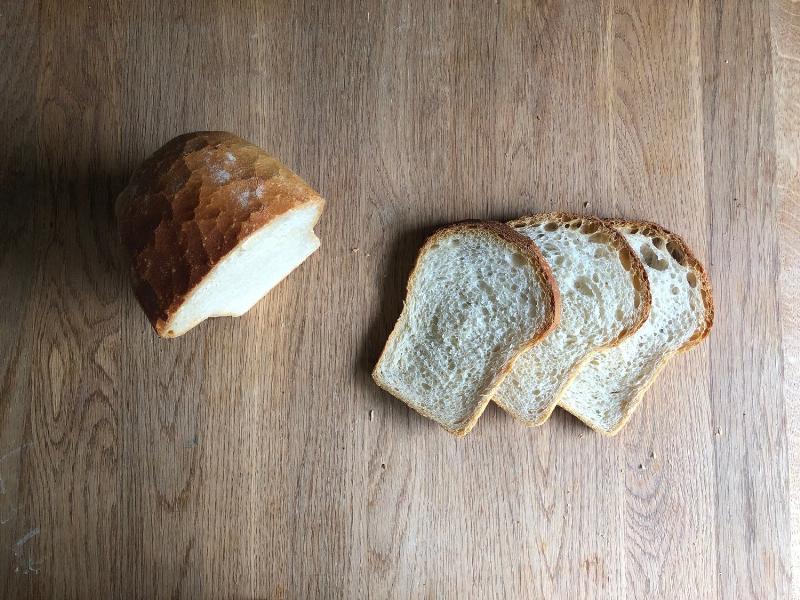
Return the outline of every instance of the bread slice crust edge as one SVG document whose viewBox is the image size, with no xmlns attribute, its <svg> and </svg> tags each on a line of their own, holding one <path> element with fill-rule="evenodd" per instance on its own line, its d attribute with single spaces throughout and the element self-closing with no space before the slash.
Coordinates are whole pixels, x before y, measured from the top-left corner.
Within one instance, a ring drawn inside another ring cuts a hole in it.
<svg viewBox="0 0 800 600">
<path fill-rule="evenodd" d="M 384 357 L 406 325 L 408 303 L 404 301 L 403 309 L 383 347 L 381 354 L 372 372 L 373 379 L 379 387 L 397 398 L 421 415 L 434 421 L 451 434 L 460 437 L 467 435 L 475 425 L 488 404 L 495 390 L 510 371 L 517 357 L 540 341 L 557 326 L 560 316 L 561 304 L 557 284 L 547 263 L 534 242 L 503 223 L 491 221 L 468 220 L 441 227 L 428 237 L 418 253 L 406 287 L 406 299 L 412 294 L 421 261 L 430 247 L 454 233 L 471 232 L 500 239 L 528 259 L 538 276 L 545 293 L 545 300 L 548 305 L 545 311 L 545 319 L 534 337 L 526 341 L 494 376 L 492 381 L 481 393 L 482 400 L 461 428 L 449 428 L 428 411 L 397 391 L 381 378 L 380 372 Z"/>
</svg>

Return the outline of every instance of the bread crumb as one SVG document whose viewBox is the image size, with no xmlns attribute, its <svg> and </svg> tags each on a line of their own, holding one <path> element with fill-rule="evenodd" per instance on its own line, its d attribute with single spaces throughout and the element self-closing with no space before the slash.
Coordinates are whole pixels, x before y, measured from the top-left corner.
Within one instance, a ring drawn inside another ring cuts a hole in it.
<svg viewBox="0 0 800 600">
<path fill-rule="evenodd" d="M 590 206 L 590 202 L 587 201 L 583 203 L 583 207 L 586 208 L 588 208 Z"/>
<path fill-rule="evenodd" d="M 360 249 L 361 248 L 355 247 L 353 248 L 351 248 L 351 252 L 354 253 L 358 253 Z"/>
<path fill-rule="evenodd" d="M 374 412 L 373 410 L 369 410 L 369 420 L 372 421 L 373 421 L 374 416 Z"/>
<path fill-rule="evenodd" d="M 642 470 L 644 470 L 646 468 L 644 464 L 642 463 L 639 464 L 639 469 Z"/>
<path fill-rule="evenodd" d="M 384 470 L 386 469 L 386 464 L 384 463 L 381 464 L 381 469 L 385 469 Z"/>
<path fill-rule="evenodd" d="M 655 458 L 655 454 L 654 451 L 651 451 L 650 454 L 650 458 Z"/>
<path fill-rule="evenodd" d="M 717 428 L 715 431 L 715 436 L 720 436 L 721 434 L 721 428 Z"/>
<path fill-rule="evenodd" d="M 371 254 L 367 253 L 366 252 L 365 257 L 370 257 L 370 255 Z"/>
</svg>

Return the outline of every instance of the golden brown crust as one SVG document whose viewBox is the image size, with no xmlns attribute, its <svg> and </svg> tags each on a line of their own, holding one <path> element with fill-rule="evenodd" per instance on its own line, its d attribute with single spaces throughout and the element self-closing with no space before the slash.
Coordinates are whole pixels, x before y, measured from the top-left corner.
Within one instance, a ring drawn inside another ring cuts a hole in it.
<svg viewBox="0 0 800 600">
<path fill-rule="evenodd" d="M 387 341 L 374 369 L 372 375 L 377 385 L 399 399 L 420 414 L 436 422 L 451 434 L 462 437 L 469 433 L 479 419 L 495 390 L 511 369 L 516 358 L 538 342 L 555 328 L 560 317 L 560 298 L 556 284 L 549 267 L 534 242 L 506 225 L 497 222 L 472 220 L 457 223 L 440 228 L 429 237 L 418 252 L 415 264 L 407 284 L 407 297 L 412 292 L 421 260 L 429 248 L 447 236 L 457 232 L 468 231 L 501 239 L 512 246 L 515 250 L 528 259 L 539 277 L 546 294 L 547 305 L 542 326 L 535 336 L 522 345 L 506 364 L 495 374 L 493 379 L 481 393 L 482 400 L 462 428 L 452 429 L 439 421 L 429 412 L 398 392 L 381 379 L 379 372 L 386 351 L 394 341 L 396 336 L 406 326 L 407 314 L 405 306 Z"/>
<path fill-rule="evenodd" d="M 658 364 L 644 385 L 625 404 L 622 409 L 622 418 L 609 430 L 603 429 L 580 413 L 561 406 L 567 411 L 595 431 L 609 437 L 616 435 L 627 423 L 641 402 L 643 397 L 657 379 L 660 373 L 674 356 L 689 349 L 699 343 L 709 335 L 714 319 L 714 308 L 712 292 L 709 278 L 704 268 L 681 237 L 667 230 L 658 224 L 646 221 L 629 221 L 621 219 L 607 219 L 604 221 L 614 227 L 633 233 L 640 232 L 650 237 L 661 237 L 667 242 L 671 242 L 680 253 L 679 257 L 683 259 L 693 270 L 697 274 L 706 314 L 703 322 L 686 343 L 679 348 L 662 356 Z"/>
<path fill-rule="evenodd" d="M 280 215 L 309 202 L 323 203 L 322 198 L 300 178 L 275 158 L 256 146 L 230 133 L 208 131 L 184 134 L 169 141 L 141 164 L 134 172 L 128 185 L 117 198 L 116 215 L 122 240 L 130 257 L 135 294 L 157 333 L 164 337 L 172 337 L 168 324 L 177 310 L 195 288 L 226 255 L 248 237 Z"/>
</svg>

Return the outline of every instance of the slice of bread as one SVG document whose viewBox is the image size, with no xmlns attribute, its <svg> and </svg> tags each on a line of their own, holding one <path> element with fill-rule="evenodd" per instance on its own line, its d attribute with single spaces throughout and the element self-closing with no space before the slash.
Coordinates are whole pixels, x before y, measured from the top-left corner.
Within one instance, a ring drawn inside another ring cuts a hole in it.
<svg viewBox="0 0 800 600">
<path fill-rule="evenodd" d="M 428 239 L 420 251 L 409 281 L 406 303 L 373 373 L 376 383 L 423 415 L 434 420 L 451 433 L 461 436 L 470 431 L 482 413 L 495 388 L 509 370 L 515 358 L 545 336 L 557 324 L 560 308 L 558 291 L 547 264 L 532 241 L 504 224 L 490 222 L 464 222 L 440 229 Z"/>
<path fill-rule="evenodd" d="M 645 265 L 650 283 L 653 304 L 649 317 L 642 327 L 616 347 L 592 357 L 583 367 L 564 393 L 558 404 L 602 434 L 613 435 L 621 429 L 640 402 L 643 395 L 670 357 L 699 343 L 709 334 L 713 322 L 714 310 L 710 283 L 705 271 L 682 239 L 656 224 L 643 222 L 610 221 L 623 235 Z"/>
<path fill-rule="evenodd" d="M 562 392 L 584 362 L 598 350 L 614 346 L 638 329 L 646 320 L 650 310 L 651 298 L 645 269 L 621 234 L 598 218 L 560 213 L 551 213 L 522 218 L 508 223 L 517 231 L 534 240 L 548 263 L 559 288 L 562 306 L 560 322 L 548 337 L 519 357 L 509 374 L 495 391 L 493 400 L 526 426 L 537 426 L 545 422 L 555 407 Z"/>
<path fill-rule="evenodd" d="M 159 149 L 139 166 L 116 201 L 116 213 L 122 241 L 131 259 L 131 272 L 136 296 L 158 335 L 165 337 L 178 337 L 208 317 L 242 315 L 318 248 L 320 243 L 313 229 L 324 207 L 324 200 L 298 176 L 263 150 L 230 133 L 222 132 L 195 132 L 176 137 Z"/>
</svg>

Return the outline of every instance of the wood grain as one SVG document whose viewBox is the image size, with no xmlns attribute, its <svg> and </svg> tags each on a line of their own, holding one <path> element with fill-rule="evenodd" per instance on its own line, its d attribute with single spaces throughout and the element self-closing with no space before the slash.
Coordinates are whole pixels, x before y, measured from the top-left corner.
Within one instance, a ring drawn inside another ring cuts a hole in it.
<svg viewBox="0 0 800 600">
<path fill-rule="evenodd" d="M 702 17 L 704 96 L 704 137 L 707 199 L 711 216 L 710 263 L 716 303 L 721 307 L 715 334 L 717 343 L 710 345 L 712 425 L 715 429 L 714 454 L 717 505 L 717 546 L 720 592 L 727 597 L 786 597 L 789 593 L 788 485 L 785 412 L 782 398 L 780 336 L 775 282 L 778 278 L 777 215 L 773 186 L 774 168 L 774 144 L 768 4 L 760 2 L 705 7 Z M 766 487 L 759 477 L 770 471 L 775 483 Z"/>
<path fill-rule="evenodd" d="M 705 244 L 711 226 L 704 197 L 703 122 L 699 4 L 623 2 L 615 0 L 611 17 L 612 80 L 611 110 L 614 213 L 635 218 L 645 216 L 678 233 L 694 248 L 700 261 L 709 263 Z M 718 597 L 717 583 L 710 575 L 716 568 L 714 529 L 714 483 L 711 469 L 713 436 L 709 432 L 710 397 L 709 392 L 708 345 L 704 345 L 676 358 L 666 368 L 667 383 L 655 385 L 621 440 L 624 445 L 624 475 L 620 492 L 624 497 L 626 595 L 635 598 L 693 597 L 700 589 L 703 597 Z M 691 371 L 692 377 L 680 376 Z"/>
<path fill-rule="evenodd" d="M 786 407 L 789 470 L 791 491 L 791 515 L 792 569 L 795 576 L 792 581 L 792 597 L 800 599 L 800 579 L 797 575 L 800 571 L 800 497 L 797 490 L 800 485 L 800 379 L 800 310 L 796 299 L 800 294 L 800 137 L 798 133 L 800 129 L 800 5 L 790 0 L 774 0 L 770 4 L 775 121 L 776 159 L 775 185 L 780 243 L 780 311 L 783 339 L 783 391 Z"/>
<path fill-rule="evenodd" d="M 42 1 L 0 3 L 0 123 L 7 135 L 0 149 L 0 278 L 0 553 L 0 597 L 206 597 L 281 598 L 339 597 L 776 598 L 789 595 L 789 459 L 798 451 L 787 442 L 797 332 L 791 273 L 797 257 L 797 113 L 797 5 L 791 1 L 753 2 L 394 2 L 110 2 L 102 4 Z M 711 270 L 719 317 L 708 343 L 674 360 L 619 438 L 602 439 L 559 410 L 546 426 L 528 431 L 491 406 L 467 439 L 452 438 L 377 388 L 368 375 L 402 306 L 406 278 L 421 241 L 435 226 L 464 218 L 506 218 L 549 209 L 655 219 L 685 237 Z M 322 193 L 330 202 L 319 226 L 323 248 L 243 318 L 214 320 L 171 342 L 155 338 L 132 296 L 112 217 L 112 202 L 137 162 L 180 131 L 228 129 L 272 151 Z M 779 235 L 784 313 L 779 319 Z"/>
</svg>

